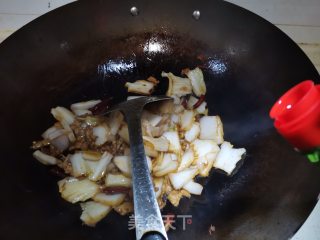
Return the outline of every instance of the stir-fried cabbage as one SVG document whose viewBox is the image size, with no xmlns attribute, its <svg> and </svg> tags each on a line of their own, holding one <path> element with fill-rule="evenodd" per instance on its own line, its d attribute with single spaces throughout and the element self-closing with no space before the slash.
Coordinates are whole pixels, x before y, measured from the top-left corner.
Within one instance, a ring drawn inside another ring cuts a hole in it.
<svg viewBox="0 0 320 240">
<path fill-rule="evenodd" d="M 123 114 L 119 112 L 115 112 L 103 117 L 94 115 L 97 108 L 101 108 L 101 104 L 105 104 L 104 100 L 90 100 L 71 104 L 71 110 L 62 107 L 51 108 L 51 112 L 57 122 L 42 134 L 42 140 L 33 143 L 34 152 L 33 156 L 40 162 L 46 165 L 54 165 L 61 168 L 67 176 L 58 182 L 59 190 L 62 198 L 71 203 L 81 202 L 82 212 L 80 219 L 88 226 L 94 226 L 112 210 L 122 215 L 133 213 L 132 172 L 132 160 L 130 156 L 130 143 L 128 127 Z M 182 70 L 185 77 L 176 76 L 172 73 L 162 72 L 161 76 L 168 79 L 169 84 L 166 94 L 172 97 L 174 101 L 166 101 L 150 106 L 143 111 L 141 118 L 143 141 L 147 164 L 151 175 L 158 204 L 161 210 L 165 206 L 167 201 L 177 207 L 183 197 L 189 198 L 193 195 L 199 195 L 203 193 L 204 186 L 197 181 L 199 177 L 208 177 L 213 169 L 219 169 L 230 176 L 246 152 L 245 148 L 235 149 L 231 143 L 224 141 L 223 125 L 220 116 L 210 116 L 205 98 L 206 88 L 203 74 L 200 68 Z M 154 91 L 159 82 L 155 77 L 150 77 L 145 80 L 139 80 L 125 85 L 130 93 L 149 95 Z M 136 98 L 141 96 L 128 96 L 128 100 Z"/>
</svg>

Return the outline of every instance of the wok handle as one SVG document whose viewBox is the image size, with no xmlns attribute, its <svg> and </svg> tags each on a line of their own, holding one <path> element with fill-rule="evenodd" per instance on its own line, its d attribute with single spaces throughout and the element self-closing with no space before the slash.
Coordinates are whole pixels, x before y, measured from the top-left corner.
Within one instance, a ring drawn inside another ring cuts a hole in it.
<svg viewBox="0 0 320 240">
<path fill-rule="evenodd" d="M 166 239 L 162 236 L 163 235 L 157 232 L 151 232 L 146 234 L 140 239 L 143 240 L 164 240 Z"/>
</svg>

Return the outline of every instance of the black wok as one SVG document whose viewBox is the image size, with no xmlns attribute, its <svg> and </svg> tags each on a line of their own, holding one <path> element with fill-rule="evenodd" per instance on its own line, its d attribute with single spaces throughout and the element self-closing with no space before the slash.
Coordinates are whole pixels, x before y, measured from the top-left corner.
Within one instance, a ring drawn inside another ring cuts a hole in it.
<svg viewBox="0 0 320 240">
<path fill-rule="evenodd" d="M 293 235 L 306 218 L 315 204 L 320 188 L 320 167 L 312 165 L 302 156 L 297 153 L 276 133 L 268 116 L 268 112 L 273 103 L 285 90 L 305 79 L 319 80 L 319 75 L 309 60 L 293 41 L 271 24 L 256 15 L 234 5 L 220 1 L 106 1 L 92 0 L 76 2 L 44 15 L 21 29 L 4 41 L 0 47 L 0 94 L 2 103 L 1 118 L 1 206 L 0 239 L 78 239 L 134 239 L 134 231 L 128 231 L 128 217 L 121 217 L 113 213 L 94 228 L 82 226 L 79 219 L 80 207 L 66 202 L 59 197 L 56 184 L 57 178 L 49 174 L 49 170 L 31 158 L 30 144 L 53 122 L 48 109 L 59 104 L 67 106 L 76 101 L 113 95 L 116 102 L 125 99 L 124 82 L 153 75 L 161 79 L 159 75 L 162 70 L 171 71 L 177 74 L 185 67 L 203 66 L 208 91 L 207 98 L 211 114 L 220 114 L 223 119 L 226 137 L 237 146 L 246 148 L 248 153 L 242 168 L 231 178 L 215 172 L 207 181 L 203 196 L 183 200 L 179 208 L 167 207 L 163 213 L 192 215 L 192 223 L 183 231 L 182 222 L 176 221 L 177 230 L 169 231 L 169 239 L 287 239 Z M 139 8 L 140 15 L 131 17 L 130 9 L 133 5 Z M 192 11 L 200 9 L 201 17 L 197 22 L 192 16 Z M 161 81 L 159 93 L 166 89 L 166 81 Z M 217 230 L 210 235 L 208 230 L 211 225 Z"/>
</svg>

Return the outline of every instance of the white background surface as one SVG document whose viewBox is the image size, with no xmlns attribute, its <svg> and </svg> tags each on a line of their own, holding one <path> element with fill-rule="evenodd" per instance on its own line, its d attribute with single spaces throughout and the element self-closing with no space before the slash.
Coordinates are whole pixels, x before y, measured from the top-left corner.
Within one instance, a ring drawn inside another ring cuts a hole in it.
<svg viewBox="0 0 320 240">
<path fill-rule="evenodd" d="M 228 1 L 250 10 L 255 13 L 263 17 L 273 23 L 292 38 L 306 53 L 320 72 L 320 0 L 230 0 Z M 73 2 L 73 0 L 0 0 L 0 42 L 2 41 L 19 28 L 41 15 L 58 7 L 68 3 Z M 315 209 L 302 228 L 298 231 L 296 235 L 292 240 L 320 240 L 320 203 L 318 203 Z"/>
</svg>

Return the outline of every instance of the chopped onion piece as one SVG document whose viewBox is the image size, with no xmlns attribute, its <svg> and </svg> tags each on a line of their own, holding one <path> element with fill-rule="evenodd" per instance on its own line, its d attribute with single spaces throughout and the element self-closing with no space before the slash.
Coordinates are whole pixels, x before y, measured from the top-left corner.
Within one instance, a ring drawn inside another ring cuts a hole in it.
<svg viewBox="0 0 320 240">
<path fill-rule="evenodd" d="M 45 165 L 53 165 L 57 164 L 57 160 L 58 161 L 55 157 L 53 157 L 44 153 L 39 150 L 37 150 L 33 153 L 33 157 L 40 162 Z"/>
<path fill-rule="evenodd" d="M 122 113 L 118 111 L 115 111 L 111 113 L 109 117 L 109 123 L 110 131 L 112 135 L 116 135 L 117 134 L 124 119 L 124 117 Z"/>
<path fill-rule="evenodd" d="M 164 137 L 155 138 L 146 136 L 143 136 L 143 140 L 148 144 L 152 145 L 152 146 L 156 151 L 160 151 L 165 152 L 169 150 L 169 141 Z"/>
<path fill-rule="evenodd" d="M 81 154 L 82 152 L 82 157 L 86 160 L 97 161 L 101 159 L 102 155 L 100 152 L 87 150 L 88 151 L 82 151 Z"/>
<path fill-rule="evenodd" d="M 170 72 L 168 73 L 162 72 L 162 77 L 167 77 L 169 80 L 169 87 L 166 94 L 168 96 L 177 96 L 179 97 L 187 95 L 192 93 L 192 88 L 190 79 L 186 78 L 182 78 L 174 75 Z"/>
<path fill-rule="evenodd" d="M 206 95 L 206 86 L 204 80 L 203 74 L 200 68 L 196 68 L 187 72 L 186 74 L 191 81 L 192 89 L 192 90 L 196 96 Z"/>
<path fill-rule="evenodd" d="M 93 200 L 102 204 L 110 206 L 116 206 L 121 204 L 124 200 L 126 196 L 126 195 L 122 193 L 115 194 L 111 194 L 97 193 L 93 198 Z"/>
<path fill-rule="evenodd" d="M 120 129 L 118 133 L 123 140 L 127 143 L 129 144 L 130 143 L 129 136 L 128 128 L 127 124 L 123 124 Z"/>
<path fill-rule="evenodd" d="M 91 111 L 89 111 L 89 109 L 95 106 L 102 101 L 100 100 L 90 100 L 88 101 L 75 103 L 70 106 L 71 110 L 79 116 L 76 112 L 76 111 L 81 110 L 87 110 L 91 115 Z"/>
<path fill-rule="evenodd" d="M 176 190 L 180 189 L 189 181 L 195 177 L 198 173 L 198 169 L 196 168 L 188 168 L 184 170 L 176 173 L 170 173 L 169 176 L 170 181 L 172 185 Z"/>
<path fill-rule="evenodd" d="M 187 190 L 190 193 L 196 195 L 201 195 L 203 188 L 203 186 L 201 184 L 197 183 L 192 180 L 190 180 L 190 181 L 186 183 L 183 187 L 183 189 Z"/>
<path fill-rule="evenodd" d="M 202 157 L 206 156 L 206 154 L 211 153 L 216 153 L 220 150 L 217 144 L 212 140 L 204 140 L 196 139 L 191 145 L 191 146 L 193 149 L 195 156 L 195 160 Z"/>
<path fill-rule="evenodd" d="M 192 163 L 194 159 L 194 154 L 192 149 L 191 148 L 187 150 L 182 156 L 181 161 L 179 166 L 178 171 L 179 172 L 189 167 Z"/>
<path fill-rule="evenodd" d="M 121 172 L 126 176 L 131 177 L 132 173 L 131 166 L 131 161 L 129 156 L 115 156 L 113 159 L 114 164 L 118 167 Z"/>
<path fill-rule="evenodd" d="M 75 119 L 75 117 L 73 113 L 67 109 L 63 107 L 56 107 L 51 109 L 51 113 L 54 117 L 56 119 L 60 122 L 65 122 L 69 125 L 73 123 Z"/>
<path fill-rule="evenodd" d="M 224 143 L 223 142 L 223 134 L 224 136 L 223 130 L 223 126 L 221 120 L 219 116 L 203 116 L 200 120 L 200 139 L 209 140 L 213 140 L 218 144 Z"/>
<path fill-rule="evenodd" d="M 92 197 L 99 192 L 99 186 L 93 182 L 87 179 L 79 180 L 76 178 L 66 178 L 64 179 L 59 181 L 58 184 L 59 188 L 59 192 L 61 193 L 62 198 L 69 202 L 74 203 L 81 201 L 85 201 Z"/>
<path fill-rule="evenodd" d="M 119 186 L 126 187 L 131 187 L 132 183 L 131 179 L 124 176 L 125 175 L 119 174 L 109 174 L 106 176 L 105 185 L 107 187 Z"/>
<path fill-rule="evenodd" d="M 234 149 L 232 145 L 228 142 L 224 142 L 221 146 L 221 149 L 214 163 L 214 167 L 220 169 L 224 171 L 229 175 L 232 173 L 235 168 L 237 163 L 241 160 L 242 156 L 242 155 L 246 153 L 246 150 L 243 148 L 238 149 Z"/>
<path fill-rule="evenodd" d="M 86 166 L 85 161 L 82 157 L 82 154 L 80 153 L 76 153 L 72 155 L 71 154 L 70 160 L 72 167 L 72 175 L 75 177 L 77 177 L 85 175 L 87 173 L 87 169 Z"/>
<path fill-rule="evenodd" d="M 105 143 L 110 139 L 110 135 L 111 133 L 109 128 L 106 124 L 102 124 L 102 125 L 97 126 L 92 129 L 93 133 L 93 137 L 94 136 L 96 137 L 95 144 L 99 146 L 104 144 Z"/>
<path fill-rule="evenodd" d="M 173 161 L 171 155 L 172 154 L 166 153 L 159 157 L 160 158 L 156 165 L 153 168 L 153 175 L 157 177 L 160 177 L 165 175 L 171 172 L 173 172 L 177 169 L 179 164 L 178 163 L 177 161 Z"/>
<path fill-rule="evenodd" d="M 83 211 L 80 217 L 80 218 L 83 222 L 84 223 L 89 226 L 94 227 L 96 224 L 98 222 L 108 215 L 107 214 L 113 209 L 109 206 L 103 205 L 103 204 L 92 201 L 87 201 L 89 202 L 81 203 L 81 207 Z"/>
<path fill-rule="evenodd" d="M 155 84 L 151 82 L 144 80 L 138 80 L 133 83 L 127 82 L 125 85 L 126 88 L 127 86 L 129 92 L 145 95 L 150 95 L 152 92 L 154 88 Z"/>
<path fill-rule="evenodd" d="M 193 142 L 200 134 L 200 126 L 198 122 L 194 122 L 189 130 L 185 132 L 185 139 L 189 142 Z"/>
<path fill-rule="evenodd" d="M 180 119 L 180 125 L 182 130 L 186 131 L 190 129 L 191 128 L 194 121 L 194 112 L 191 110 L 186 110 L 181 114 Z"/>
<path fill-rule="evenodd" d="M 181 152 L 181 146 L 179 136 L 177 131 L 167 131 L 169 132 L 165 132 L 163 135 L 169 142 L 169 151 L 175 153 L 179 156 L 180 156 Z"/>
<path fill-rule="evenodd" d="M 148 111 L 144 110 L 142 114 L 142 119 L 146 120 L 154 127 L 158 125 L 162 119 L 162 116 L 155 114 L 152 113 Z"/>
<path fill-rule="evenodd" d="M 113 155 L 107 152 L 105 152 L 102 156 L 97 165 L 94 171 L 89 177 L 90 180 L 95 181 L 100 180 L 103 176 L 109 163 L 110 163 L 113 156 Z"/>
<path fill-rule="evenodd" d="M 160 197 L 160 196 L 162 192 L 162 188 L 164 180 L 163 178 L 154 178 L 153 180 L 155 191 L 156 198 Z"/>
</svg>

